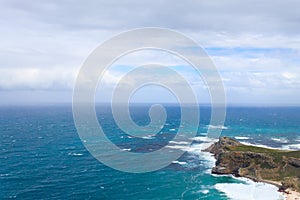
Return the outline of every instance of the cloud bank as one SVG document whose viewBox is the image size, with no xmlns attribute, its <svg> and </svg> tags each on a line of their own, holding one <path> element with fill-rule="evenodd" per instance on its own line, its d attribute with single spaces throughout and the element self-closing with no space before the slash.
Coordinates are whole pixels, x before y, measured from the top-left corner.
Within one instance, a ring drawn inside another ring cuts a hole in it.
<svg viewBox="0 0 300 200">
<path fill-rule="evenodd" d="M 158 1 L 90 1 L 86 2 L 76 1 L 28 1 L 24 2 L 16 1 L 2 1 L 0 5 L 1 9 L 0 16 L 1 25 L 0 32 L 1 39 L 0 52 L 0 82 L 1 104 L 9 103 L 13 101 L 22 103 L 19 97 L 27 93 L 36 97 L 36 101 L 71 101 L 71 94 L 76 75 L 81 65 L 92 50 L 107 39 L 118 33 L 132 28 L 149 27 L 163 27 L 177 30 L 191 37 L 204 47 L 222 75 L 228 98 L 229 103 L 266 103 L 287 105 L 298 104 L 300 85 L 300 26 L 299 1 L 270 1 L 237 1 L 230 0 L 225 2 L 215 1 L 186 1 L 182 4 L 168 0 Z M 178 59 L 159 54 L 144 52 L 140 56 L 136 55 L 123 60 L 119 65 L 133 65 L 143 62 L 157 60 L 171 66 L 181 63 Z M 182 70 L 194 84 L 194 88 L 199 91 L 199 97 L 203 97 L 201 101 L 205 102 L 209 101 L 206 91 L 198 88 L 206 88 L 196 75 L 187 70 Z M 105 80 L 108 83 L 114 83 L 123 72 L 116 68 L 110 71 Z M 146 93 L 139 98 L 140 102 L 149 98 Z M 107 93 L 112 89 L 108 84 L 103 84 Z M 44 99 L 40 95 L 48 92 L 48 96 Z M 61 92 L 65 92 L 61 99 L 57 97 Z"/>
</svg>

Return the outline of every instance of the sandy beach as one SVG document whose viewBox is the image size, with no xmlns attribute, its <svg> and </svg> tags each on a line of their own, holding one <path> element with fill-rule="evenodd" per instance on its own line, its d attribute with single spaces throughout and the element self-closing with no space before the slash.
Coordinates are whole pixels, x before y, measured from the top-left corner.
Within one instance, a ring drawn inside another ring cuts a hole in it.
<svg viewBox="0 0 300 200">
<path fill-rule="evenodd" d="M 300 200 L 300 193 L 289 189 L 287 189 L 283 194 L 286 199 L 287 200 Z"/>
<path fill-rule="evenodd" d="M 282 192 L 282 193 L 286 200 L 300 200 L 300 192 L 295 191 L 288 188 L 287 190 L 286 188 L 285 192 Z M 272 184 L 278 187 L 278 188 L 282 185 L 281 182 L 277 181 L 265 180 L 263 180 L 261 181 L 269 184 Z"/>
</svg>

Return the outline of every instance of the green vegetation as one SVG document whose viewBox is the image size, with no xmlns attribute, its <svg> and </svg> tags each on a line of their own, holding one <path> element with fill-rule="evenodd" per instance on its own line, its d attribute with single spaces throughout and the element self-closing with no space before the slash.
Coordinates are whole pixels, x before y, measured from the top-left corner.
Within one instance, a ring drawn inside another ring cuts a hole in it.
<svg viewBox="0 0 300 200">
<path fill-rule="evenodd" d="M 219 174 L 232 174 L 236 176 L 241 176 L 253 179 L 253 180 L 258 181 L 268 180 L 281 182 L 281 186 L 283 190 L 287 188 L 292 188 L 300 192 L 300 151 L 291 151 L 272 149 L 241 144 L 241 143 L 233 139 L 226 137 L 222 137 L 221 139 L 206 150 L 207 151 L 213 153 L 217 159 L 216 166 L 213 168 L 212 173 Z"/>
<path fill-rule="evenodd" d="M 253 146 L 247 145 L 242 145 L 241 143 L 241 146 L 234 146 L 228 147 L 228 150 L 231 151 L 253 152 L 258 153 L 264 153 L 273 157 L 274 158 L 274 162 L 280 163 L 283 161 L 283 157 L 289 157 L 300 158 L 300 151 L 291 151 L 275 149 L 271 149 L 260 147 Z"/>
</svg>

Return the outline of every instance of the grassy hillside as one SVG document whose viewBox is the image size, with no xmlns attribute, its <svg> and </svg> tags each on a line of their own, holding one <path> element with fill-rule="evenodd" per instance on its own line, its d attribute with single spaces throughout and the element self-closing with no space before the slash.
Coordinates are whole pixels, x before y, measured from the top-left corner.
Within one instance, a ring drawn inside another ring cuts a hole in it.
<svg viewBox="0 0 300 200">
<path fill-rule="evenodd" d="M 292 188 L 300 192 L 300 151 L 291 151 L 272 149 L 247 145 L 242 144 L 235 140 L 227 137 L 223 137 L 217 142 L 206 150 L 214 154 L 217 160 L 216 165 L 211 172 L 218 174 L 232 174 L 236 176 L 241 176 L 250 178 L 257 181 L 268 180 L 281 182 L 283 188 Z"/>
</svg>

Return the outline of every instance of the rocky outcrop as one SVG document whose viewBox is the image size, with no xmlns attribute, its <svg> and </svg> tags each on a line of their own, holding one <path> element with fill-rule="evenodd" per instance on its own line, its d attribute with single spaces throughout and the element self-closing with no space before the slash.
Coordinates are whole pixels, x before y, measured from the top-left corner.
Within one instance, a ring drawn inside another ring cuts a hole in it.
<svg viewBox="0 0 300 200">
<path fill-rule="evenodd" d="M 282 189 L 291 188 L 298 190 L 300 189 L 300 151 L 286 151 L 270 149 L 252 146 L 245 145 L 231 138 L 226 137 L 222 137 L 215 143 L 205 150 L 215 155 L 216 160 L 216 164 L 212 171 L 215 174 L 231 174 L 238 177 L 246 177 L 256 181 L 270 180 L 271 181 L 278 181 L 282 182 Z"/>
<path fill-rule="evenodd" d="M 239 142 L 231 138 L 227 137 L 221 137 L 218 142 L 215 143 L 209 147 L 205 150 L 203 150 L 212 153 L 217 156 L 221 153 L 226 152 L 224 151 L 229 150 L 226 148 L 233 146 L 239 146 L 243 145 Z"/>
<path fill-rule="evenodd" d="M 291 157 L 289 158 L 288 159 L 288 163 L 293 166 L 297 168 L 300 168 L 300 159 L 295 158 Z"/>
</svg>

